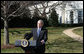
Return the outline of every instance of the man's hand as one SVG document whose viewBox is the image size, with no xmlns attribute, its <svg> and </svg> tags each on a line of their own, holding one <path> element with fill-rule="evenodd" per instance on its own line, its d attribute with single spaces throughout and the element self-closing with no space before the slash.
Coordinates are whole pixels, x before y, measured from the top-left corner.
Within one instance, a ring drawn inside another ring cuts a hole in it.
<svg viewBox="0 0 84 54">
<path fill-rule="evenodd" d="M 44 40 L 41 40 L 41 43 L 44 44 L 45 43 Z"/>
</svg>

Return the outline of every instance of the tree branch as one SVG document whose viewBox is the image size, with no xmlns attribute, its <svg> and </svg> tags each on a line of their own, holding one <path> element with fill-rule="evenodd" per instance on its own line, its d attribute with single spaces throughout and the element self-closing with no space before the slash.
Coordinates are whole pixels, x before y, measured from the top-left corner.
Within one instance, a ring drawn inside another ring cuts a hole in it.
<svg viewBox="0 0 84 54">
<path fill-rule="evenodd" d="M 23 6 L 22 5 L 15 11 L 11 13 L 13 14 L 11 14 L 6 18 L 8 18 L 14 14 L 21 9 L 23 9 L 29 4 L 27 4 Z"/>
<path fill-rule="evenodd" d="M 20 10 L 21 6 L 15 11 L 11 13 L 13 14 L 11 14 L 6 18 L 8 18 L 18 11 Z"/>
<path fill-rule="evenodd" d="M 4 18 L 2 17 L 1 18 L 4 22 Z"/>
<path fill-rule="evenodd" d="M 57 2 L 50 6 L 51 8 L 54 7 L 58 6 L 59 5 L 63 4 L 63 2 L 58 2 L 60 1 Z"/>
<path fill-rule="evenodd" d="M 13 17 L 17 17 L 22 15 L 23 14 L 25 13 L 21 13 L 20 15 L 12 15 Z M 8 21 L 12 20 L 10 19 L 9 17 Z"/>
<path fill-rule="evenodd" d="M 46 9 L 48 6 L 48 1 L 47 4 Z"/>
<path fill-rule="evenodd" d="M 46 8 L 44 5 L 44 3 L 41 3 L 44 9 L 45 8 Z"/>
<path fill-rule="evenodd" d="M 1 9 L 2 10 L 3 10 L 2 6 Z"/>
<path fill-rule="evenodd" d="M 38 10 L 41 15 L 42 15 L 42 14 L 38 8 L 34 5 L 34 7 Z"/>
<path fill-rule="evenodd" d="M 22 13 L 18 15 L 11 15 L 14 17 L 20 16 L 24 14 L 25 13 Z"/>
<path fill-rule="evenodd" d="M 17 17 L 22 15 L 28 11 L 24 12 L 18 15 L 12 15 L 13 17 Z M 12 20 L 10 19 L 9 17 L 8 21 Z"/>
<path fill-rule="evenodd" d="M 4 6 L 1 2 L 1 6 L 3 7 Z"/>
</svg>

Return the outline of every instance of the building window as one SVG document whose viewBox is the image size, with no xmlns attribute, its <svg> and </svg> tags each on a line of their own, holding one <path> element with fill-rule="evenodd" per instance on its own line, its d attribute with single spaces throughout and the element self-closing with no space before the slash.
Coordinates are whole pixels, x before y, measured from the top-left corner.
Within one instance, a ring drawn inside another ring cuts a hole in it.
<svg viewBox="0 0 84 54">
<path fill-rule="evenodd" d="M 70 11 L 70 23 L 73 24 L 73 11 Z"/>
<path fill-rule="evenodd" d="M 62 22 L 62 16 L 60 16 L 60 25 Z"/>
<path fill-rule="evenodd" d="M 83 23 L 83 19 L 82 16 L 83 18 L 82 14 L 83 15 L 82 12 L 83 11 L 78 11 L 78 23 Z"/>
</svg>

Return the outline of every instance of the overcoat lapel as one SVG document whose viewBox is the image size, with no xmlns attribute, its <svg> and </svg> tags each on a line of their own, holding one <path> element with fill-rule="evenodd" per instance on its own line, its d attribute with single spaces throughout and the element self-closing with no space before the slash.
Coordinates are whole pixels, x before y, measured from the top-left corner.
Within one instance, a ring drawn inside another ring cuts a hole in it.
<svg viewBox="0 0 84 54">
<path fill-rule="evenodd" d="M 38 39 L 40 39 L 42 35 L 41 35 L 43 32 L 43 28 L 42 28 L 39 35 Z"/>
</svg>

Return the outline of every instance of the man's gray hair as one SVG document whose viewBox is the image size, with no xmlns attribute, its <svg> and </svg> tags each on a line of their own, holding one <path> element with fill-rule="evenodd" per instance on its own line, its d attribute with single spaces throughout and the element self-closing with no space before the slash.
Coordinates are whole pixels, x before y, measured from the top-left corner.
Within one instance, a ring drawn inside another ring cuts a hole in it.
<svg viewBox="0 0 84 54">
<path fill-rule="evenodd" d="M 40 22 L 44 24 L 43 20 L 38 20 L 38 24 Z"/>
</svg>

